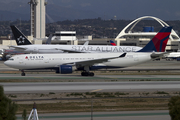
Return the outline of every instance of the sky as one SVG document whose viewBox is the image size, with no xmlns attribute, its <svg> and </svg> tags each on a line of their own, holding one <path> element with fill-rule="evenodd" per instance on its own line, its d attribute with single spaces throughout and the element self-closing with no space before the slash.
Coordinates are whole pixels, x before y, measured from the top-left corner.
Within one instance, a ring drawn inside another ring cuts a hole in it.
<svg viewBox="0 0 180 120">
<path fill-rule="evenodd" d="M 94 18 L 100 17 L 104 19 L 113 19 L 115 15 L 117 19 L 133 20 L 139 17 L 146 16 L 152 16 L 157 17 L 163 20 L 180 20 L 180 9 L 179 4 L 180 6 L 180 0 L 47 0 L 48 4 L 46 8 L 47 11 L 50 16 L 54 16 L 58 17 L 58 14 L 63 17 L 64 15 L 64 19 L 75 19 L 79 18 L 83 19 Z M 7 10 L 7 11 L 12 9 L 12 12 L 20 12 L 24 13 L 28 11 L 27 10 L 30 10 L 29 6 L 27 3 L 31 0 L 6 0 L 4 1 L 0 1 L 0 3 L 4 3 L 10 6 L 11 7 L 6 7 L 0 6 L 0 10 Z M 18 2 L 21 3 L 17 6 L 25 9 L 27 9 L 25 10 L 20 10 L 15 11 L 10 4 L 11 3 L 15 6 L 14 2 Z M 72 16 L 74 15 L 78 17 Z"/>
<path fill-rule="evenodd" d="M 78 9 L 88 11 L 92 11 L 102 16 L 106 17 L 106 16 L 110 17 L 117 16 L 117 19 L 133 19 L 138 17 L 147 16 L 153 16 L 164 19 L 169 20 L 173 19 L 176 20 L 180 20 L 180 0 L 48 0 L 49 4 L 58 4 L 61 6 L 68 7 L 66 8 Z"/>
</svg>

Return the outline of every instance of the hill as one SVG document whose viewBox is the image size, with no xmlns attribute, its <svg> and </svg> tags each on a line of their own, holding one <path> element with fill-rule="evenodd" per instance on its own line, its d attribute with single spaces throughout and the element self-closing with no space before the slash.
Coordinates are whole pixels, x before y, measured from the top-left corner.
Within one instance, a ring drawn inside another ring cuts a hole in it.
<svg viewBox="0 0 180 120">
<path fill-rule="evenodd" d="M 46 24 L 46 34 L 55 33 L 55 31 L 61 31 L 59 30 L 70 31 L 76 31 L 77 35 L 85 36 L 86 35 L 92 35 L 94 39 L 95 38 L 103 38 L 101 37 L 115 38 L 124 27 L 129 24 L 132 20 L 102 20 L 101 18 L 98 18 L 94 19 L 86 19 L 68 20 L 60 21 Z M 11 34 L 10 24 L 16 25 L 25 35 L 30 35 L 30 21 L 17 20 L 15 21 L 6 21 L 0 22 L 0 36 L 6 36 L 9 34 Z M 133 30 L 139 32 L 137 31 L 142 31 L 144 26 L 154 26 L 154 28 L 156 32 L 160 30 L 162 27 L 157 21 L 153 20 L 143 20 L 137 24 Z M 178 35 L 180 32 L 180 21 L 164 21 L 167 23 L 171 26 L 173 26 L 173 28 L 177 33 Z"/>
</svg>

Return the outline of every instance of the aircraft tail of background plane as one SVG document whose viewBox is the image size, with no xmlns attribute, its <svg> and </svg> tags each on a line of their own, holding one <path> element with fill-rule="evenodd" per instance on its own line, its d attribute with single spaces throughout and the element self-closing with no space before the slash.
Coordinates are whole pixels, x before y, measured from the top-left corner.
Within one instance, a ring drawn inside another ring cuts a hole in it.
<svg viewBox="0 0 180 120">
<path fill-rule="evenodd" d="M 16 26 L 12 25 L 10 26 L 16 41 L 17 45 L 28 45 L 32 44 L 26 37 Z"/>
<path fill-rule="evenodd" d="M 137 52 L 153 52 L 151 51 L 158 52 L 165 52 L 165 49 L 169 38 L 170 32 L 171 34 L 172 27 L 163 27 L 152 39 L 146 46 L 139 51 Z"/>
<path fill-rule="evenodd" d="M 50 34 L 46 42 L 46 44 L 51 44 L 51 41 L 53 36 L 54 35 Z"/>
<path fill-rule="evenodd" d="M 115 41 L 110 40 L 111 45 L 114 46 L 118 46 L 113 42 Z"/>
</svg>

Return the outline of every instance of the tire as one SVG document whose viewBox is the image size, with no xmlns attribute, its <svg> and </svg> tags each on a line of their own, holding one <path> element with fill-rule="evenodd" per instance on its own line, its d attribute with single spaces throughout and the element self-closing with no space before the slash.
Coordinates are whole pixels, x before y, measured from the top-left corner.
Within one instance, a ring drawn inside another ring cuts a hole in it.
<svg viewBox="0 0 180 120">
<path fill-rule="evenodd" d="M 88 72 L 84 72 L 84 76 L 88 76 L 90 74 Z"/>
<path fill-rule="evenodd" d="M 21 76 L 25 76 L 25 73 L 21 73 Z"/>
<path fill-rule="evenodd" d="M 82 71 L 81 76 L 84 76 L 84 72 L 83 73 Z"/>
<path fill-rule="evenodd" d="M 89 76 L 94 76 L 94 74 L 95 73 L 91 72 L 90 71 Z"/>
</svg>

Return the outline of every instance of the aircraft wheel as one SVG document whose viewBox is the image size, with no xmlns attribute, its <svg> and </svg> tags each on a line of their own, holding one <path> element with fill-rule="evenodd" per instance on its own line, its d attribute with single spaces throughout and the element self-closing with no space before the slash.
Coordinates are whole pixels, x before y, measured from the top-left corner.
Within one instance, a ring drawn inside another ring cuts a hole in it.
<svg viewBox="0 0 180 120">
<path fill-rule="evenodd" d="M 84 76 L 84 72 L 83 73 L 82 71 L 81 76 Z"/>
<path fill-rule="evenodd" d="M 21 73 L 21 76 L 25 76 L 25 73 Z"/>
<path fill-rule="evenodd" d="M 81 76 L 94 76 L 94 73 L 92 72 L 83 72 L 82 71 Z"/>
<path fill-rule="evenodd" d="M 88 76 L 90 74 L 88 72 L 84 72 L 84 76 Z"/>
<path fill-rule="evenodd" d="M 82 71 L 81 76 L 87 76 L 87 72 L 83 72 Z"/>
<path fill-rule="evenodd" d="M 95 73 L 91 72 L 90 71 L 89 76 L 94 76 L 94 74 Z"/>
</svg>

